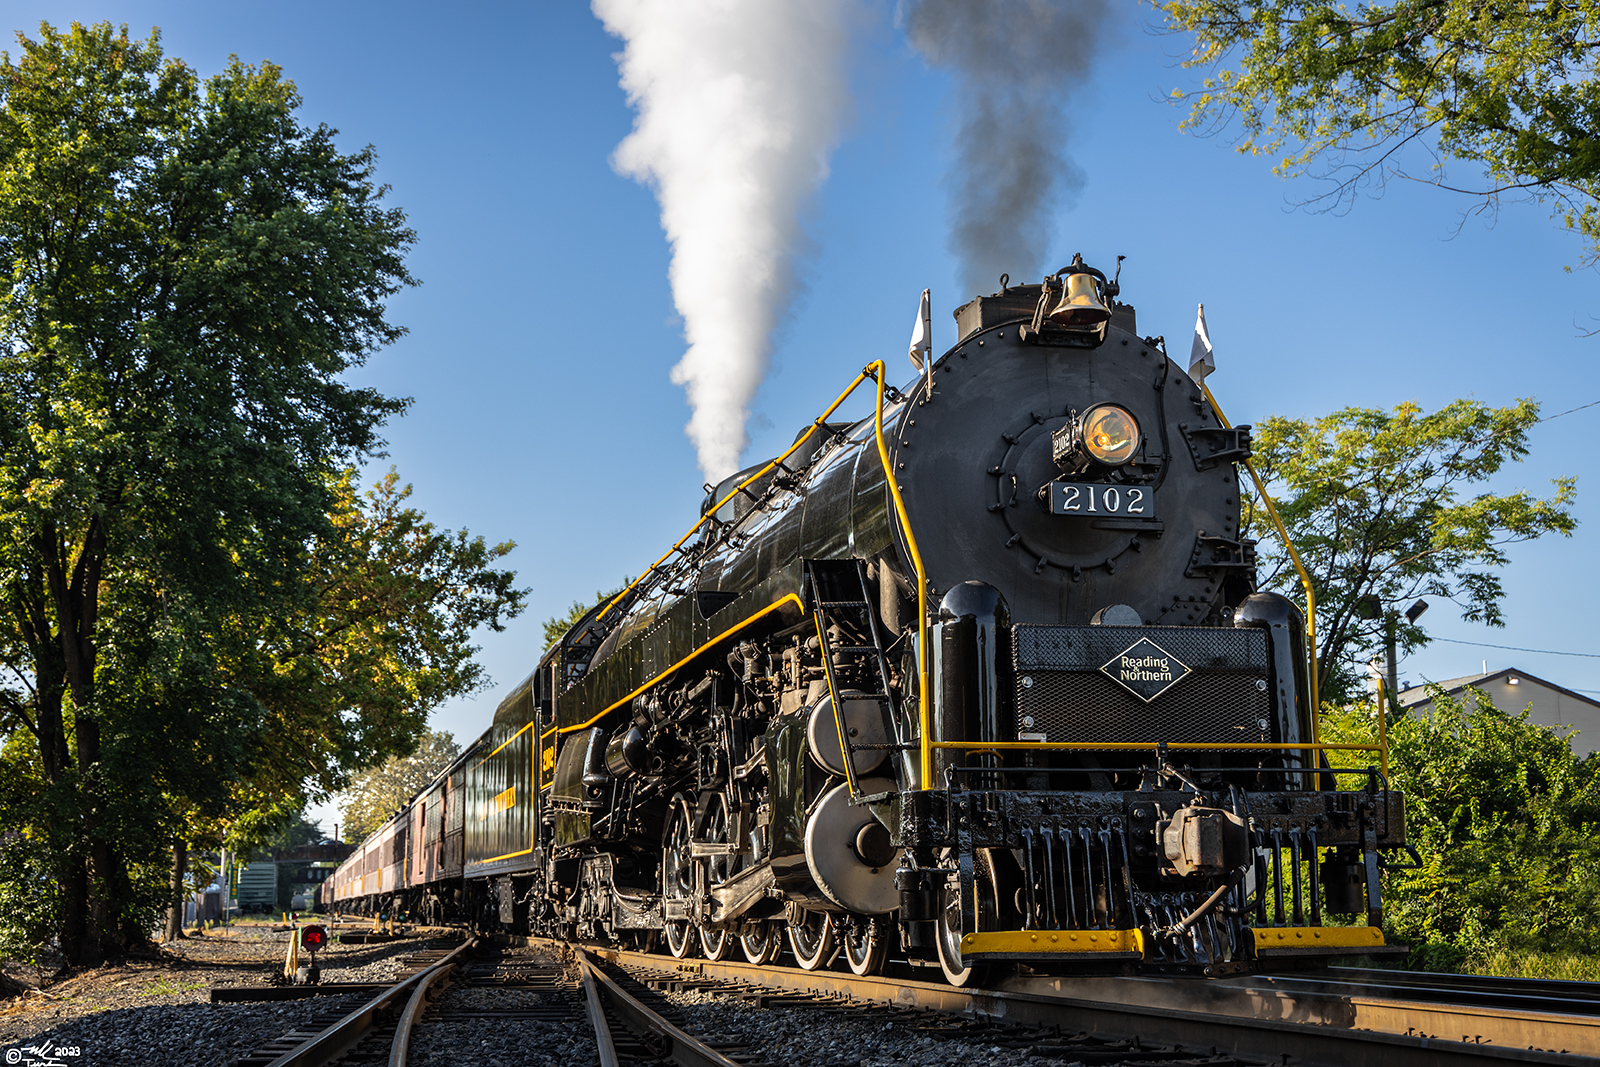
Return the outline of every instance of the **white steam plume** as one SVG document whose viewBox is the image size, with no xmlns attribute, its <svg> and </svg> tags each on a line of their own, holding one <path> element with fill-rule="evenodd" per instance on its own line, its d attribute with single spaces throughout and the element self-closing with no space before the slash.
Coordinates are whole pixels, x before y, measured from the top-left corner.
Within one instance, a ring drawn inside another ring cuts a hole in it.
<svg viewBox="0 0 1600 1067">
<path fill-rule="evenodd" d="M 954 197 L 951 244 L 958 257 L 965 293 L 993 292 L 1003 271 L 1025 281 L 1040 277 L 1052 235 L 1050 225 L 1057 195 L 1070 197 L 1083 187 L 1084 174 L 1064 152 L 1069 126 L 1065 109 L 1072 84 L 1087 75 L 1115 0 L 905 0 L 901 10 L 908 38 L 930 63 L 955 71 L 960 124 L 954 169 L 950 177 Z"/>
<path fill-rule="evenodd" d="M 672 247 L 670 282 L 689 348 L 672 372 L 672 382 L 685 386 L 693 412 L 686 428 L 705 476 L 714 482 L 736 470 L 747 439 L 748 406 L 766 370 L 772 332 L 794 289 L 791 259 L 802 241 L 801 211 L 825 177 L 849 94 L 844 69 L 851 9 L 858 0 L 593 0 L 592 9 L 608 31 L 626 43 L 618 58 L 622 87 L 637 114 L 633 132 L 618 146 L 612 163 L 618 172 L 653 187 L 660 205 L 662 226 Z"/>
</svg>

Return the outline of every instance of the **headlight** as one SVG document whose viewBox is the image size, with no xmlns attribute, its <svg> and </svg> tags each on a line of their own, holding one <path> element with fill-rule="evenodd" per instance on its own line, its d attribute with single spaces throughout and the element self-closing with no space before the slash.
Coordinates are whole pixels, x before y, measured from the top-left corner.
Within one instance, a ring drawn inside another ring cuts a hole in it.
<svg viewBox="0 0 1600 1067">
<path fill-rule="evenodd" d="M 1082 418 L 1082 440 L 1089 454 L 1098 462 L 1113 466 L 1120 466 L 1132 459 L 1139 445 L 1140 433 L 1136 422 L 1126 410 L 1116 405 L 1101 405 L 1089 410 Z"/>
</svg>

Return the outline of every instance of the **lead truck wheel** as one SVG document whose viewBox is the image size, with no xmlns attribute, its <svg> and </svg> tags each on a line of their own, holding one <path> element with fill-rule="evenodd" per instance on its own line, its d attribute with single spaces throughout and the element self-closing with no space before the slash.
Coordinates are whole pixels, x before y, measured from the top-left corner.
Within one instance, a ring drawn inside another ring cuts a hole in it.
<svg viewBox="0 0 1600 1067">
<path fill-rule="evenodd" d="M 997 921 L 992 876 L 987 863 L 980 857 L 974 875 L 974 899 L 970 917 L 964 917 L 959 883 L 953 879 L 944 892 L 944 906 L 936 923 L 936 940 L 939 963 L 947 981 L 958 988 L 979 985 L 987 976 L 990 967 L 983 963 L 964 964 L 961 955 L 961 940 L 965 932 L 994 928 Z"/>
</svg>

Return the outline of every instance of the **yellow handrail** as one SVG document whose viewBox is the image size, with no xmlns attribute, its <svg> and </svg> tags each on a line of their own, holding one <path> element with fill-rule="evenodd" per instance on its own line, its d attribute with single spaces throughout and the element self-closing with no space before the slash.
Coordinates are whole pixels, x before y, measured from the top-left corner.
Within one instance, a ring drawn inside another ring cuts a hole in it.
<svg viewBox="0 0 1600 1067">
<path fill-rule="evenodd" d="M 1244 461 L 1248 471 L 1300 578 L 1307 600 L 1307 634 L 1310 669 L 1309 687 L 1314 741 L 1320 739 L 1320 690 L 1317 661 L 1315 617 L 1315 596 L 1312 581 L 1282 521 L 1262 479 L 1250 459 L 1246 457 Z M 1202 381 L 1201 388 L 1223 427 L 1232 427 L 1208 387 Z"/>
<path fill-rule="evenodd" d="M 919 658 L 918 687 L 919 709 L 919 764 L 918 789 L 929 789 L 932 777 L 931 718 L 930 704 L 931 672 L 928 632 L 927 581 L 925 570 L 888 454 L 883 427 L 883 408 L 885 365 L 880 359 L 864 369 L 863 374 L 871 372 L 877 380 L 877 398 L 875 419 L 876 441 L 880 459 L 917 579 Z"/>
<path fill-rule="evenodd" d="M 883 362 L 879 361 L 861 372 L 824 413 L 781 455 L 767 464 L 714 503 L 688 531 L 674 543 L 668 551 L 609 601 L 596 617 L 597 622 L 617 604 L 649 577 L 705 524 L 721 507 L 751 484 L 763 477 L 795 452 L 811 437 L 868 376 L 872 366 L 882 368 Z M 880 381 L 880 424 L 881 428 L 881 397 L 882 387 Z"/>
<path fill-rule="evenodd" d="M 727 502 L 786 460 L 805 443 L 864 381 L 871 377 L 876 383 L 874 426 L 878 454 L 916 576 L 918 597 L 919 705 L 919 735 L 921 743 L 918 787 L 923 789 L 931 778 L 932 753 L 927 743 L 931 731 L 929 654 L 927 620 L 926 574 L 889 456 L 885 438 L 883 418 L 886 383 L 886 365 L 880 360 L 867 365 L 827 409 L 789 449 L 746 479 L 710 507 L 706 512 L 673 546 L 631 583 L 608 602 L 595 618 L 599 620 L 657 570 Z M 841 747 L 849 769 L 849 754 L 841 736 Z"/>
<path fill-rule="evenodd" d="M 851 800 L 855 801 L 859 795 L 853 771 L 853 753 L 847 741 L 843 727 L 843 710 L 832 672 L 828 644 L 821 625 L 821 607 L 813 607 L 813 621 L 818 637 L 827 687 L 835 721 L 836 730 L 845 771 L 846 782 Z"/>
</svg>

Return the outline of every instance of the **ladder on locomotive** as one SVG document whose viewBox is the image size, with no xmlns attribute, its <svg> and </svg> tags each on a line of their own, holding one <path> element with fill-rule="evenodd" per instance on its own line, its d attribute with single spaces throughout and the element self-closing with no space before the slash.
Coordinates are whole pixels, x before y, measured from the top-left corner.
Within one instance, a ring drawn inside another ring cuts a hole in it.
<svg viewBox="0 0 1600 1067">
<path fill-rule="evenodd" d="M 882 632 L 872 600 L 864 559 L 844 561 L 807 561 L 805 574 L 810 587 L 813 620 L 817 631 L 829 696 L 837 720 L 842 706 L 837 682 L 841 669 L 850 659 L 870 654 L 870 663 L 876 676 L 876 690 L 850 698 L 876 700 L 883 712 L 891 754 L 915 746 L 903 735 L 902 720 L 890 691 L 890 676 Z M 862 796 L 855 782 L 853 753 L 869 748 L 881 748 L 886 746 L 853 744 L 844 736 L 845 754 L 844 763 L 852 800 L 861 803 L 883 799 L 889 794 Z M 847 623 L 837 631 L 864 634 L 871 643 L 862 645 L 840 645 L 833 642 L 828 632 L 841 622 Z"/>
</svg>

